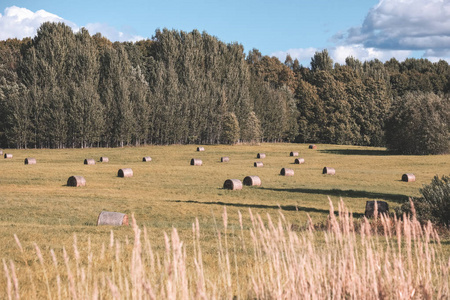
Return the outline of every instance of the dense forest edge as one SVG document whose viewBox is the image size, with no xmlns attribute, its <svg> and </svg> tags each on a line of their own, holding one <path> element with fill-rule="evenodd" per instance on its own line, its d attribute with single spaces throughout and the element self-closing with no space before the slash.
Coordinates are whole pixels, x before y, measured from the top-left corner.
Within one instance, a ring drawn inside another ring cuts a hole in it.
<svg viewBox="0 0 450 300">
<path fill-rule="evenodd" d="M 163 144 L 205 144 L 247 142 L 288 142 L 346 144 L 370 146 L 387 146 L 389 150 L 405 154 L 440 154 L 450 152 L 450 66 L 444 59 L 434 63 L 426 59 L 410 59 L 400 62 L 393 58 L 384 63 L 378 60 L 362 62 L 352 57 L 347 57 L 345 65 L 334 63 L 325 49 L 311 57 L 311 67 L 304 67 L 288 55 L 284 63 L 274 57 L 264 56 L 255 48 L 245 55 L 243 46 L 237 43 L 226 44 L 206 33 L 158 29 L 152 39 L 135 42 L 113 43 L 99 33 L 92 35 L 84 28 L 76 32 L 63 23 L 43 23 L 33 39 L 0 41 L 0 147 L 8 148 L 114 147 L 128 145 Z"/>
</svg>

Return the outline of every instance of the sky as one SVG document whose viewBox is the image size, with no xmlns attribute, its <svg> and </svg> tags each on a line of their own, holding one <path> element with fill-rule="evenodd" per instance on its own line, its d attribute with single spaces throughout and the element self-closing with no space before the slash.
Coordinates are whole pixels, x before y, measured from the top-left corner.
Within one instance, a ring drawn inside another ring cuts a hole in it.
<svg viewBox="0 0 450 300">
<path fill-rule="evenodd" d="M 130 0 L 126 1 L 110 0 L 78 0 L 74 1 L 54 0 L 0 0 L 0 39 L 33 37 L 41 24 L 46 21 L 63 22 L 72 27 L 75 32 L 84 26 L 92 34 L 99 32 L 112 41 L 136 41 L 153 37 L 156 29 L 166 28 L 190 32 L 195 29 L 214 36 L 226 43 L 237 42 L 243 45 L 246 53 L 255 48 L 264 55 L 277 56 L 283 63 L 287 54 L 299 60 L 301 64 L 308 67 L 315 52 L 327 49 L 334 62 L 345 63 L 345 58 L 352 56 L 362 61 L 378 59 L 383 62 L 393 57 L 402 62 L 408 57 L 426 58 L 434 62 L 443 59 L 450 62 L 450 0 L 280 0 L 276 1 L 260 0 Z"/>
</svg>

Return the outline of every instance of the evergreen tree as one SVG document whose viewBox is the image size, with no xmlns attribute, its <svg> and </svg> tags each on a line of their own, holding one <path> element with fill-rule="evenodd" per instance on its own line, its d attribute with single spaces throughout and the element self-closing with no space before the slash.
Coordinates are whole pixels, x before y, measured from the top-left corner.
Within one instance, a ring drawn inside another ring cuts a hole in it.
<svg viewBox="0 0 450 300">
<path fill-rule="evenodd" d="M 9 147 L 23 148 L 27 148 L 30 140 L 31 130 L 32 124 L 30 118 L 30 110 L 28 94 L 26 88 L 23 84 L 12 83 L 8 83 L 4 77 L 0 79 L 0 103 L 3 107 L 2 112 L 2 119 L 4 131 Z"/>
<path fill-rule="evenodd" d="M 229 112 L 223 115 L 222 127 L 221 142 L 225 144 L 235 144 L 239 139 L 240 135 L 240 131 L 238 119 L 234 113 Z"/>
<path fill-rule="evenodd" d="M 313 72 L 322 71 L 330 72 L 332 70 L 333 66 L 333 61 L 329 55 L 329 54 L 326 48 L 321 52 L 316 52 L 311 60 L 311 69 Z"/>
<path fill-rule="evenodd" d="M 248 116 L 245 120 L 245 122 L 243 126 L 241 126 L 241 139 L 244 141 L 253 143 L 256 142 L 260 142 L 262 137 L 261 123 L 260 122 L 254 111 L 251 111 Z"/>
</svg>

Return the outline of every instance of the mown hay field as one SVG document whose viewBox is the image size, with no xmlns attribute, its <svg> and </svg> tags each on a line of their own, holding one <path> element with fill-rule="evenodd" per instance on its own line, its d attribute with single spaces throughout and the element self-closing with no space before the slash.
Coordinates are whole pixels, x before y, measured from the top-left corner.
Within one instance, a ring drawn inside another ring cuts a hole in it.
<svg viewBox="0 0 450 300">
<path fill-rule="evenodd" d="M 392 156 L 382 148 L 329 145 L 317 145 L 317 149 L 309 149 L 307 144 L 263 144 L 259 145 L 240 145 L 230 146 L 216 145 L 204 146 L 205 151 L 197 152 L 195 145 L 149 146 L 137 147 L 50 150 L 46 149 L 6 150 L 13 154 L 13 159 L 0 159 L 0 250 L 3 261 L 16 264 L 19 282 L 24 278 L 29 278 L 24 269 L 39 263 L 35 253 L 36 244 L 45 254 L 52 250 L 61 257 L 62 249 L 72 249 L 76 235 L 77 252 L 100 250 L 111 241 L 111 236 L 131 246 L 135 235 L 131 227 L 96 226 L 97 218 L 101 211 L 119 212 L 134 216 L 138 225 L 146 228 L 148 238 L 156 252 L 165 250 L 164 232 L 169 233 L 176 227 L 181 240 L 191 242 L 193 225 L 197 218 L 201 229 L 201 244 L 206 268 L 214 265 L 218 250 L 217 230 L 223 226 L 222 217 L 226 206 L 228 232 L 240 229 L 239 210 L 244 220 L 244 231 L 250 228 L 248 222 L 250 214 L 277 219 L 281 212 L 288 222 L 298 228 L 307 227 L 308 214 L 314 223 L 325 222 L 329 213 L 329 197 L 337 207 L 340 197 L 344 199 L 347 208 L 355 218 L 363 218 L 366 200 L 387 200 L 391 211 L 403 201 L 420 195 L 419 190 L 424 184 L 429 184 L 434 175 L 450 175 L 450 156 Z M 248 187 L 235 191 L 222 189 L 225 179 L 242 179 L 251 175 L 260 176 L 262 186 Z M 86 180 L 85 187 L 70 187 L 66 185 L 68 177 L 82 175 Z M 134 177 L 118 178 L 118 169 L 132 168 Z M 408 183 L 400 181 L 404 173 L 413 173 L 417 181 Z M 294 164 L 295 157 L 289 157 L 292 151 L 299 152 L 299 157 L 305 159 L 305 164 Z M 280 176 L 281 168 L 294 168 L 294 176 Z M 324 166 L 336 169 L 336 175 L 322 175 Z M 28 157 L 36 158 L 36 165 L 25 165 L 23 160 Z M 239 257 L 239 250 L 235 261 L 244 264 L 247 258 L 244 253 Z M 202 166 L 191 166 L 190 161 L 194 158 L 202 160 Z M 0 290 L 6 290 L 7 280 L 0 277 Z M 82 162 L 88 158 L 95 158 L 95 165 L 86 165 Z M 32 295 L 32 287 L 22 287 L 24 295 Z M 262 161 L 264 165 L 261 169 L 253 167 L 255 161 Z M 13 235 L 19 239 L 24 251 L 20 251 Z M 448 253 L 449 243 L 443 240 L 444 253 Z M 192 247 L 187 242 L 185 248 L 189 256 Z M 256 158 L 257 153 L 266 153 L 266 158 Z M 230 162 L 220 162 L 223 156 L 230 157 Z M 151 156 L 151 162 L 142 162 L 145 156 Z M 100 162 L 100 157 L 108 157 L 110 162 Z M 45 297 L 45 289 L 37 294 Z"/>
</svg>

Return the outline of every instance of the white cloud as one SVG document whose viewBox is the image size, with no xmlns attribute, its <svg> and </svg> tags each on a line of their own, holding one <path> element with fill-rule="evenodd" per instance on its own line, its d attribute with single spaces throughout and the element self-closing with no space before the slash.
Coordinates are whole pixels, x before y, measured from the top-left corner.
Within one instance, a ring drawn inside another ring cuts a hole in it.
<svg viewBox="0 0 450 300">
<path fill-rule="evenodd" d="M 90 23 L 85 26 L 85 28 L 91 33 L 89 34 L 94 34 L 98 32 L 112 41 L 120 41 L 118 42 L 129 41 L 134 42 L 145 39 L 145 38 L 137 35 L 134 35 L 128 32 L 123 32 L 119 31 L 113 27 L 103 23 Z"/>
<path fill-rule="evenodd" d="M 287 55 L 288 53 L 294 60 L 297 59 L 303 65 L 308 67 L 311 60 L 311 59 L 317 51 L 321 51 L 321 49 L 315 48 L 309 47 L 311 48 L 304 48 L 290 49 L 286 51 L 278 51 L 271 54 L 270 55 L 270 56 L 274 56 L 278 58 L 281 62 L 284 62 Z"/>
<path fill-rule="evenodd" d="M 381 0 L 378 4 L 370 10 L 362 25 L 349 29 L 343 41 L 348 44 L 357 44 L 361 43 L 366 47 L 373 47 L 381 49 L 410 50 L 445 49 L 450 49 L 450 0 Z"/>
<path fill-rule="evenodd" d="M 0 40 L 4 40 L 10 38 L 15 38 L 22 39 L 26 37 L 32 37 L 36 35 L 37 30 L 41 24 L 48 21 L 53 22 L 63 22 L 77 30 L 76 25 L 73 23 L 58 16 L 42 10 L 40 10 L 33 12 L 25 8 L 20 8 L 16 6 L 5 8 L 4 15 L 0 14 Z"/>
<path fill-rule="evenodd" d="M 332 58 L 334 63 L 345 64 L 345 59 L 351 56 L 360 60 L 361 61 L 368 61 L 376 59 L 384 62 L 394 57 L 401 62 L 412 55 L 412 51 L 406 50 L 385 50 L 373 48 L 367 48 L 360 44 L 353 45 L 343 45 L 330 48 L 327 49 L 331 58 Z M 293 59 L 298 59 L 302 65 L 309 67 L 311 59 L 316 52 L 320 52 L 324 49 L 314 48 L 310 48 L 304 49 L 301 48 L 297 49 L 290 49 L 286 51 L 280 51 L 272 53 L 271 56 L 275 56 L 282 62 L 284 62 L 287 54 L 290 54 Z"/>
<path fill-rule="evenodd" d="M 434 61 L 441 59 L 450 61 L 450 0 L 380 0 L 378 4 L 371 8 L 362 24 L 351 28 L 344 32 L 338 32 L 328 41 L 335 45 L 328 48 L 331 57 L 336 62 L 344 64 L 347 57 L 352 56 L 362 61 L 377 59 L 383 62 L 393 57 L 401 62 L 408 57 L 420 55 Z M 279 51 L 272 54 L 284 61 L 286 53 L 290 53 L 292 58 L 296 58 L 300 61 L 306 62 L 304 55 L 295 55 L 297 53 L 310 55 L 308 64 L 315 51 L 308 53 L 309 47 L 308 49 L 291 49 L 287 51 Z"/>
<path fill-rule="evenodd" d="M 40 25 L 45 22 L 63 22 L 77 32 L 80 28 L 74 23 L 70 21 L 44 10 L 40 10 L 33 12 L 25 8 L 21 8 L 16 6 L 6 7 L 3 15 L 0 13 L 0 40 L 5 40 L 9 38 L 15 38 L 22 39 L 26 37 L 33 37 L 35 36 Z M 85 26 L 89 31 L 92 34 L 99 32 L 111 41 L 135 41 L 142 40 L 142 37 L 126 32 L 119 31 L 113 27 L 106 24 L 92 23 Z"/>
<path fill-rule="evenodd" d="M 338 46 L 330 50 L 330 55 L 334 61 L 341 64 L 345 64 L 345 59 L 351 56 L 360 60 L 361 61 L 368 61 L 372 60 L 377 59 L 384 62 L 394 57 L 398 60 L 402 61 L 409 57 L 413 52 L 409 50 L 385 50 L 373 48 L 367 48 L 360 44 L 351 45 Z"/>
</svg>

